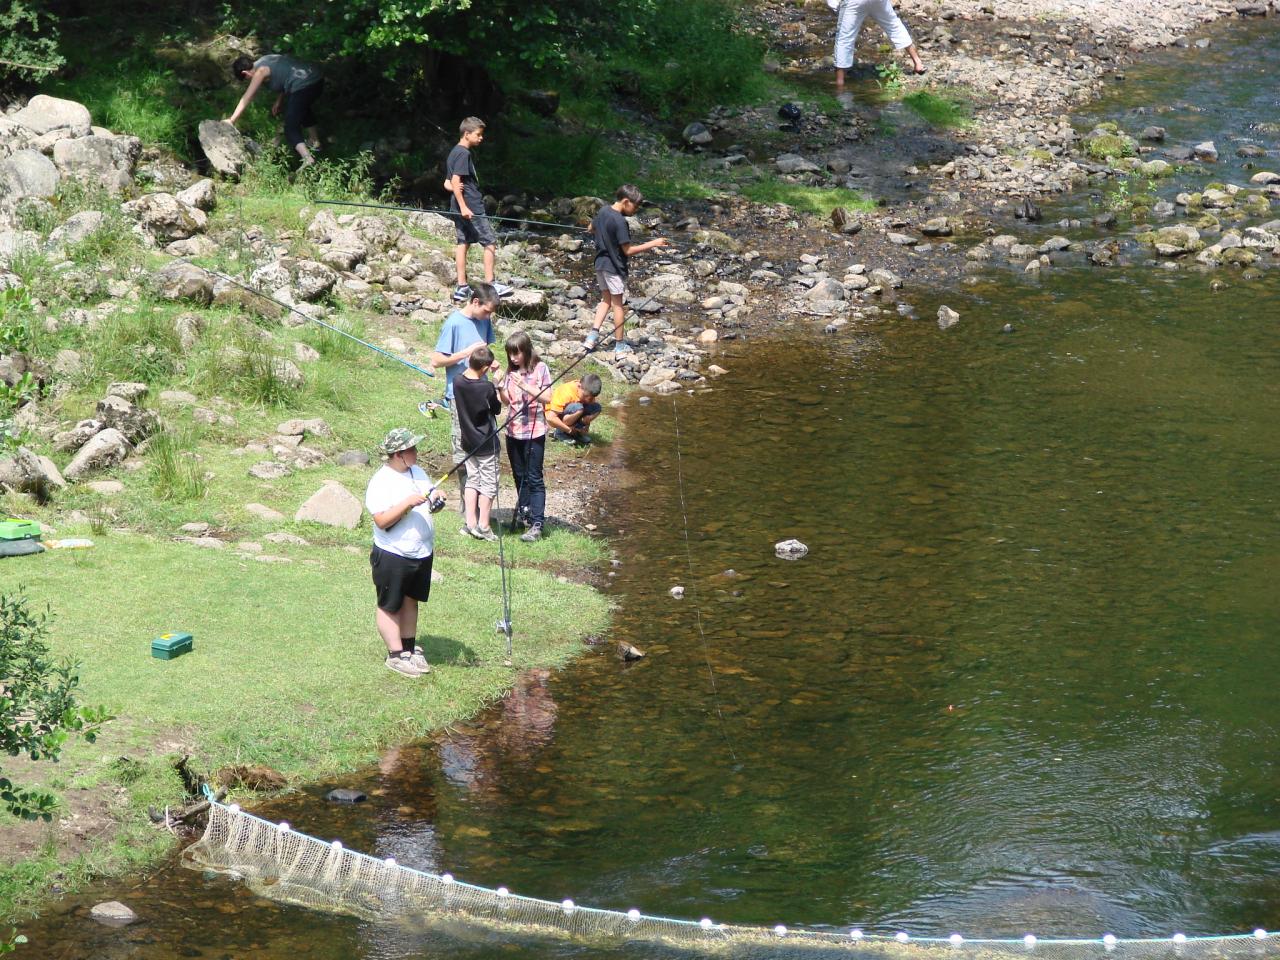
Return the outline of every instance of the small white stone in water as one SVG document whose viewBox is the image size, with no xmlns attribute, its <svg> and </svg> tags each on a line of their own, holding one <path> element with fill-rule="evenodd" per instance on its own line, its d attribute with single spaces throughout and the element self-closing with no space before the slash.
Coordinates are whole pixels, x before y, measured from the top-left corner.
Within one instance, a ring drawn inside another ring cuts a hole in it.
<svg viewBox="0 0 1280 960">
<path fill-rule="evenodd" d="M 808 554 L 808 546 L 796 539 L 789 539 L 775 544 L 775 553 L 779 558 L 786 559 L 798 559 Z"/>
<path fill-rule="evenodd" d="M 671 597 L 678 599 L 683 598 L 685 591 L 683 586 L 678 585 L 670 588 L 669 592 Z"/>
</svg>

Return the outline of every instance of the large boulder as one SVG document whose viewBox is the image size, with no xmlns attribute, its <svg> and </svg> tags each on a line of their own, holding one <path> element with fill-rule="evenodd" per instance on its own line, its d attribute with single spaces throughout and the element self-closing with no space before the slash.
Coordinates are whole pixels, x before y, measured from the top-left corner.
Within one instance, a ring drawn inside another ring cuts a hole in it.
<svg viewBox="0 0 1280 960">
<path fill-rule="evenodd" d="M 23 109 L 11 115 L 11 119 L 38 137 L 58 131 L 66 131 L 71 137 L 88 137 L 91 133 L 92 119 L 87 108 L 77 102 L 36 94 Z"/>
<path fill-rule="evenodd" d="M 6 488 L 14 492 L 30 494 L 43 503 L 51 496 L 52 490 L 65 486 L 65 482 L 53 464 L 35 454 L 26 447 L 19 447 L 12 456 L 0 458 L 0 489 Z"/>
<path fill-rule="evenodd" d="M 321 299 L 331 291 L 338 279 L 337 274 L 330 267 L 318 262 L 307 260 L 300 260 L 294 264 L 294 290 L 297 298 L 309 302 Z"/>
<path fill-rule="evenodd" d="M 118 137 L 89 136 L 76 139 L 61 140 L 53 146 L 53 162 L 65 176 L 103 187 L 112 192 L 122 192 L 132 184 L 133 172 L 141 153 L 141 141 L 135 137 L 124 136 Z"/>
<path fill-rule="evenodd" d="M 207 225 L 207 216 L 203 211 L 184 203 L 172 194 L 164 193 L 154 193 L 124 204 L 120 207 L 124 213 L 137 219 L 140 227 L 154 238 L 165 242 L 186 239 L 204 231 Z"/>
<path fill-rule="evenodd" d="M 1187 224 L 1178 224 L 1171 226 L 1163 227 L 1149 234 L 1141 234 L 1137 239 L 1152 243 L 1159 256 L 1176 257 L 1199 251 L 1205 246 L 1197 229 Z"/>
<path fill-rule="evenodd" d="M 0 160 L 0 199 L 18 200 L 27 197 L 49 198 L 55 195 L 60 179 L 58 169 L 51 160 L 37 151 L 24 149 L 14 152 L 4 160 Z"/>
<path fill-rule="evenodd" d="M 300 507 L 295 515 L 295 521 L 307 521 L 354 530 L 358 527 L 362 513 L 362 502 L 349 492 L 340 482 L 330 480 L 325 482 L 323 486 L 305 502 Z"/>
<path fill-rule="evenodd" d="M 235 127 L 228 123 L 217 120 L 203 120 L 198 127 L 198 137 L 201 148 L 214 171 L 227 177 L 238 178 L 249 163 L 251 158 L 243 137 Z"/>
<path fill-rule="evenodd" d="M 159 425 L 158 417 L 151 411 L 137 406 L 124 397 L 109 394 L 97 404 L 96 417 L 110 429 L 118 430 L 130 443 L 137 443 L 154 433 Z"/>
<path fill-rule="evenodd" d="M 779 156 L 774 161 L 778 172 L 783 174 L 814 173 L 821 172 L 821 168 L 811 161 L 797 154 L 787 153 Z"/>
<path fill-rule="evenodd" d="M 105 469 L 117 465 L 126 458 L 131 448 L 127 439 L 119 430 L 108 428 L 96 434 L 81 447 L 63 473 L 68 480 L 78 480 L 97 470 Z"/>
<path fill-rule="evenodd" d="M 189 301 L 208 306 L 213 297 L 213 279 L 208 272 L 188 263 L 173 261 L 151 275 L 152 285 L 161 298 L 171 301 Z"/>
</svg>

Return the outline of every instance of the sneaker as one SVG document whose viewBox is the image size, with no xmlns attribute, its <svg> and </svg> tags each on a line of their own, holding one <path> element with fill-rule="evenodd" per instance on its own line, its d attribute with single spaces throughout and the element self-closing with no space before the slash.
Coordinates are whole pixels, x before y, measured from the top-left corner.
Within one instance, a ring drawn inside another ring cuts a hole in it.
<svg viewBox="0 0 1280 960">
<path fill-rule="evenodd" d="M 499 298 L 509 298 L 514 292 L 514 288 L 508 285 L 495 281 L 492 284 Z"/>
<path fill-rule="evenodd" d="M 415 649 L 409 659 L 410 664 L 418 670 L 420 674 L 426 674 L 431 672 L 431 667 L 420 649 Z"/>
<path fill-rule="evenodd" d="M 454 291 L 451 298 L 456 302 L 464 302 L 469 300 L 471 296 L 471 289 L 469 285 L 459 285 Z"/>
<path fill-rule="evenodd" d="M 471 535 L 477 539 L 490 542 L 497 542 L 499 538 L 495 532 L 490 527 L 478 527 L 471 530 Z"/>
<path fill-rule="evenodd" d="M 536 542 L 542 539 L 542 524 L 533 524 L 527 532 L 520 536 L 521 542 L 531 543 Z"/>
<path fill-rule="evenodd" d="M 594 349 L 597 345 L 599 343 L 600 335 L 598 330 L 592 329 L 587 335 L 584 341 L 584 348 L 589 351 Z"/>
<path fill-rule="evenodd" d="M 624 355 L 633 352 L 633 348 L 626 340 L 620 340 L 615 343 L 614 350 L 615 356 Z"/>
<path fill-rule="evenodd" d="M 398 655 L 387 655 L 385 662 L 387 668 L 402 675 L 410 677 L 419 677 L 423 672 L 413 663 L 411 659 Z"/>
</svg>

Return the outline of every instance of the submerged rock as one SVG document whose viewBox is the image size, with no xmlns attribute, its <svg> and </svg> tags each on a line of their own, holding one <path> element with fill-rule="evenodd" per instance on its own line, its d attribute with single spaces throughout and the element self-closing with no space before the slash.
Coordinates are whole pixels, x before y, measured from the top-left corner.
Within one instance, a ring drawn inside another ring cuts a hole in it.
<svg viewBox="0 0 1280 960">
<path fill-rule="evenodd" d="M 800 541 L 795 539 L 789 539 L 775 543 L 775 554 L 778 558 L 785 559 L 798 559 L 804 557 L 809 551 L 807 545 Z"/>
</svg>

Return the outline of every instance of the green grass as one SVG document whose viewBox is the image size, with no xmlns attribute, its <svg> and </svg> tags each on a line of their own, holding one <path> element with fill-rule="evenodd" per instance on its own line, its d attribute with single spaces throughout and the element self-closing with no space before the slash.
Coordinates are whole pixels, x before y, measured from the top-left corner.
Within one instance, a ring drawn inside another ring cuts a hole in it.
<svg viewBox="0 0 1280 960">
<path fill-rule="evenodd" d="M 875 202 L 867 198 L 858 191 L 845 188 L 832 188 L 812 187 L 788 183 L 773 179 L 766 179 L 745 185 L 742 189 L 742 194 L 752 201 L 767 204 L 783 204 L 804 212 L 826 217 L 837 207 L 842 207 L 850 211 L 869 211 L 875 209 Z"/>
<path fill-rule="evenodd" d="M 932 127 L 947 129 L 961 129 L 970 126 L 972 109 L 969 103 L 957 97 L 942 96 L 928 91 L 918 91 L 902 98 L 902 102 Z"/>
</svg>

